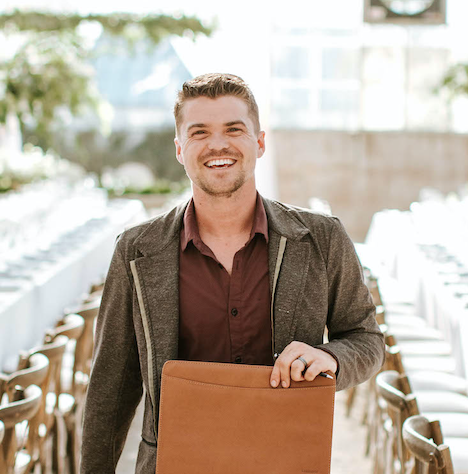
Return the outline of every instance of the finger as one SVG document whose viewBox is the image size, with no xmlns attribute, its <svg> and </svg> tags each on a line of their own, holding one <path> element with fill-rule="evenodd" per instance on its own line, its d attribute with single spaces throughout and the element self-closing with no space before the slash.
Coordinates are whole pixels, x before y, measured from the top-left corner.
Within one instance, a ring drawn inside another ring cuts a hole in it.
<svg viewBox="0 0 468 474">
<path fill-rule="evenodd" d="M 304 364 L 301 360 L 297 359 L 292 362 L 291 367 L 291 379 L 295 381 L 303 381 L 304 379 L 303 373 L 305 370 L 305 366 Z"/>
<path fill-rule="evenodd" d="M 275 388 L 279 385 L 280 379 L 281 379 L 279 365 L 278 367 L 277 361 L 276 361 L 271 374 L 270 379 L 270 385 Z"/>
<path fill-rule="evenodd" d="M 272 373 L 270 377 L 270 383 L 272 387 L 276 387 L 280 385 L 280 382 L 283 387 L 287 387 L 289 384 L 289 368 L 291 363 L 296 357 L 292 355 L 293 351 L 292 344 L 289 344 L 278 357 L 274 365 Z M 285 368 L 286 364 L 288 373 L 287 382 L 284 381 L 284 374 L 286 370 Z M 288 360 L 291 359 L 288 366 Z"/>
<path fill-rule="evenodd" d="M 322 370 L 321 365 L 318 363 L 312 362 L 306 371 L 304 375 L 305 380 L 310 381 L 314 380 Z"/>
</svg>

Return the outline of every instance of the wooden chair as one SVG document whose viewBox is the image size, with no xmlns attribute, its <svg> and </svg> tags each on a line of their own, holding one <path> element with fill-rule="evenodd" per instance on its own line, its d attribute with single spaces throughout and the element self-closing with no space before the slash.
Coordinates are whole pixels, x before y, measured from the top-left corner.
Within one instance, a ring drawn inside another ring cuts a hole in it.
<svg viewBox="0 0 468 474">
<path fill-rule="evenodd" d="M 0 406 L 0 421 L 4 426 L 5 430 L 3 440 L 0 445 L 0 472 L 3 474 L 25 474 L 31 472 L 32 465 L 31 460 L 31 452 L 27 452 L 27 445 L 30 438 L 28 433 L 32 427 L 28 425 L 38 412 L 43 397 L 41 389 L 35 385 L 31 385 L 24 390 L 18 390 L 15 395 L 17 400 Z"/>
<path fill-rule="evenodd" d="M 90 293 L 101 292 L 102 292 L 104 287 L 105 281 L 105 279 L 102 280 L 97 282 L 91 285 L 90 289 Z"/>
<path fill-rule="evenodd" d="M 74 395 L 84 397 L 88 385 L 91 368 L 94 343 L 94 332 L 96 319 L 100 308 L 100 299 L 91 302 L 83 304 L 73 310 L 73 313 L 81 316 L 84 320 L 84 329 L 82 335 L 77 341 L 75 352 L 75 363 L 74 370 L 73 391 Z"/>
<path fill-rule="evenodd" d="M 66 336 L 68 340 L 67 346 L 62 364 L 61 390 L 75 396 L 75 378 L 78 371 L 76 356 L 76 347 L 80 338 L 82 337 L 85 327 L 85 321 L 82 316 L 75 314 L 68 314 L 59 320 L 54 328 L 47 331 L 44 338 L 44 343 L 50 343 L 60 336 Z"/>
<path fill-rule="evenodd" d="M 439 422 L 435 421 L 431 422 L 426 418 L 420 415 L 408 417 L 403 424 L 403 438 L 406 448 L 413 457 L 415 461 L 414 470 L 414 474 L 455 474 L 450 453 L 450 448 L 446 445 L 442 444 L 442 435 Z"/>
<path fill-rule="evenodd" d="M 49 369 L 49 360 L 44 354 L 33 354 L 24 361 L 20 356 L 20 361 L 18 365 L 18 370 L 9 374 L 0 374 L 0 401 L 4 396 L 9 403 L 13 403 L 21 398 L 25 389 L 32 385 L 42 386 L 47 377 Z M 40 453 L 40 440 L 39 435 L 40 417 L 36 416 L 30 420 L 28 439 L 25 449 L 21 454 L 21 464 L 22 468 L 17 470 L 28 469 L 33 469 L 34 465 L 39 461 Z"/>
<path fill-rule="evenodd" d="M 84 401 L 82 397 L 84 391 L 79 387 L 79 368 L 80 364 L 79 353 L 80 341 L 85 329 L 85 321 L 82 316 L 75 314 L 68 314 L 58 322 L 55 328 L 47 332 L 44 341 L 52 344 L 58 338 L 66 336 L 68 339 L 67 350 L 64 354 L 64 360 L 68 358 L 67 362 L 63 361 L 61 370 L 60 389 L 57 399 L 50 397 L 49 405 L 53 408 L 57 422 L 62 427 L 61 436 L 62 455 L 66 460 L 70 474 L 78 472 L 79 455 L 81 442 L 81 419 Z"/>
<path fill-rule="evenodd" d="M 63 356 L 68 340 L 67 336 L 60 336 L 51 342 L 34 348 L 27 352 L 22 353 L 20 360 L 19 367 L 27 366 L 28 362 L 36 355 L 44 355 L 49 361 L 49 365 L 47 374 L 40 386 L 44 395 L 41 402 L 35 421 L 38 427 L 37 431 L 38 435 L 38 446 L 39 454 L 36 462 L 40 468 L 41 473 L 52 471 L 59 474 L 64 472 L 64 467 L 63 459 L 65 454 L 65 450 L 61 448 L 60 440 L 64 437 L 64 429 L 57 420 L 56 414 L 58 406 L 58 398 L 61 391 L 61 372 Z M 29 442 L 33 442 L 32 437 Z"/>
<path fill-rule="evenodd" d="M 412 393 L 408 378 L 395 371 L 384 371 L 378 375 L 376 379 L 378 391 L 387 404 L 389 421 L 385 420 L 382 426 L 386 424 L 389 429 L 383 430 L 386 448 L 386 452 L 391 460 L 392 472 L 405 472 L 408 456 L 402 440 L 402 426 L 405 420 L 411 416 L 423 414 L 432 421 L 439 420 L 444 436 L 465 439 L 468 447 L 468 413 L 457 411 L 457 393 L 445 392 L 447 398 L 446 403 L 438 404 L 438 400 L 432 401 L 430 397 L 435 393 L 436 399 L 439 392 L 424 392 Z M 421 399 L 424 394 L 428 395 L 421 403 Z"/>
<path fill-rule="evenodd" d="M 49 361 L 46 356 L 39 354 L 30 356 L 26 361 L 21 360 L 17 371 L 8 374 L 0 373 L 0 402 L 4 395 L 6 395 L 10 403 L 16 401 L 17 393 L 19 389 L 24 389 L 31 385 L 41 385 L 47 376 L 49 368 Z"/>
</svg>

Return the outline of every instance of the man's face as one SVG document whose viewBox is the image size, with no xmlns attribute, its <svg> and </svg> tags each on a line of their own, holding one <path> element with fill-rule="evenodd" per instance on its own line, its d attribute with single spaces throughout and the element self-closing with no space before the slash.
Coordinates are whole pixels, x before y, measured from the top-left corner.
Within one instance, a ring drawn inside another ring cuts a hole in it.
<svg viewBox="0 0 468 474">
<path fill-rule="evenodd" d="M 178 135 L 175 140 L 177 159 L 185 168 L 187 174 L 194 186 L 194 194 L 200 190 L 208 195 L 222 197 L 229 197 L 244 186 L 252 186 L 255 190 L 255 177 L 254 172 L 257 158 L 261 157 L 265 151 L 264 138 L 264 132 L 256 132 L 253 122 L 249 115 L 248 106 L 242 99 L 234 96 L 222 96 L 215 99 L 203 97 L 188 100 L 183 106 Z"/>
</svg>

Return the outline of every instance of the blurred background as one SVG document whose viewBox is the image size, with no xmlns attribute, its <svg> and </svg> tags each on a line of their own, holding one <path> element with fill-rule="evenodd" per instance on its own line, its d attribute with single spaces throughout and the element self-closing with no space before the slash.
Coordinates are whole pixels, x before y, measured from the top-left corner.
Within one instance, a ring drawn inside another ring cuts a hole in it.
<svg viewBox="0 0 468 474">
<path fill-rule="evenodd" d="M 385 331 L 407 342 L 427 335 L 430 346 L 401 350 L 408 367 L 448 371 L 457 392 L 467 400 L 452 410 L 468 412 L 468 33 L 468 1 L 462 0 L 295 0 L 289 2 L 240 0 L 234 2 L 173 0 L 155 5 L 144 0 L 101 2 L 86 0 L 2 0 L 0 7 L 0 370 L 9 373 L 17 368 L 18 354 L 41 342 L 44 331 L 73 309 L 93 326 L 99 305 L 99 294 L 110 261 L 116 236 L 125 228 L 157 214 L 190 195 L 190 184 L 175 157 L 172 106 L 183 81 L 211 71 L 238 74 L 250 85 L 259 104 L 262 128 L 266 131 L 266 153 L 257 165 L 257 186 L 264 196 L 339 216 L 354 242 Z M 383 464 L 404 459 L 384 460 L 379 455 L 392 452 L 389 443 L 403 442 L 401 436 L 377 435 L 385 432 L 373 379 L 363 401 L 366 428 L 350 417 L 354 391 L 336 407 L 339 438 L 334 439 L 334 474 L 353 472 L 387 472 Z M 131 472 L 140 435 L 137 426 L 119 472 Z M 71 423 L 70 436 L 79 435 L 80 427 Z M 468 452 L 467 431 L 460 451 Z M 364 439 L 372 456 L 364 459 Z M 392 453 L 403 452 L 395 444 Z M 436 355 L 446 359 L 423 359 Z"/>
<path fill-rule="evenodd" d="M 423 187 L 432 187 L 443 193 L 456 192 L 468 181 L 468 76 L 463 64 L 468 61 L 466 22 L 468 7 L 464 0 L 433 1 L 377 1 L 363 0 L 293 1 L 287 7 L 279 2 L 237 2 L 235 8 L 207 0 L 195 6 L 191 1 L 176 0 L 170 6 L 148 11 L 148 2 L 90 2 L 5 0 L 0 7 L 2 76 L 0 138 L 3 164 L 5 155 L 31 145 L 76 163 L 95 176 L 98 184 L 119 195 L 123 192 L 168 193 L 188 186 L 182 169 L 174 158 L 172 106 L 176 92 L 184 80 L 206 72 L 219 71 L 241 75 L 252 87 L 260 106 L 263 127 L 267 132 L 267 153 L 257 172 L 260 190 L 268 196 L 305 207 L 313 197 L 328 201 L 334 213 L 341 217 L 354 240 L 363 241 L 374 213 L 383 208 L 408 209 Z M 20 167 L 21 156 L 15 157 L 10 167 Z M 2 189 L 8 189 L 8 179 L 2 177 Z"/>
</svg>

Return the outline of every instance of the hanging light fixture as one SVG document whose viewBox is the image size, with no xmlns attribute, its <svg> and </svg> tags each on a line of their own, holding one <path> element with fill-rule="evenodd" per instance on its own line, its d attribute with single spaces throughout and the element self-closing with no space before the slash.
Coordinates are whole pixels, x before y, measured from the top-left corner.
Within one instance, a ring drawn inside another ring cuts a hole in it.
<svg viewBox="0 0 468 474">
<path fill-rule="evenodd" d="M 412 24 L 442 24 L 446 22 L 446 0 L 364 0 L 364 21 L 372 23 L 389 23 Z"/>
</svg>

